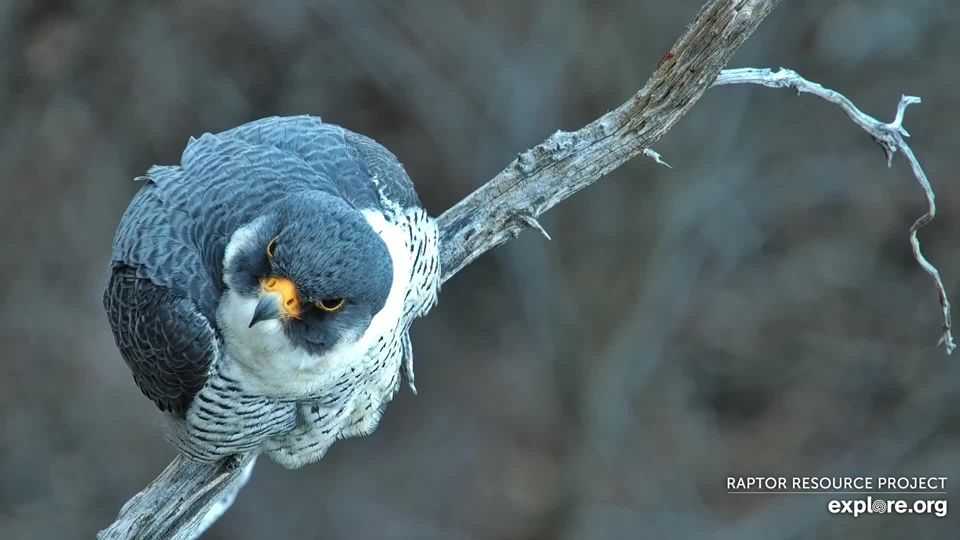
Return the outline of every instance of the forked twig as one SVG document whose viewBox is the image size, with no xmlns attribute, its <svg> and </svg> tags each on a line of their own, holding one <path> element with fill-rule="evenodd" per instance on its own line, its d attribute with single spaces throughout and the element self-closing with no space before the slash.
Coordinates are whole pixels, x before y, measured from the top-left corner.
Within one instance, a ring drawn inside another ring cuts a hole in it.
<svg viewBox="0 0 960 540">
<path fill-rule="evenodd" d="M 893 122 L 883 123 L 864 113 L 842 94 L 802 77 L 793 70 L 782 68 L 775 72 L 769 69 L 741 68 L 722 71 L 713 86 L 736 84 L 757 84 L 775 88 L 794 88 L 799 94 L 804 92 L 813 94 L 841 107 L 851 120 L 869 134 L 881 146 L 887 158 L 888 168 L 892 165 L 892 157 L 899 149 L 907 159 L 915 177 L 923 189 L 928 202 L 928 212 L 916 220 L 909 230 L 914 257 L 923 269 L 933 278 L 941 306 L 943 326 L 939 344 L 944 344 L 949 355 L 955 347 L 951 329 L 951 307 L 939 272 L 922 254 L 917 234 L 918 230 L 932 220 L 936 213 L 935 194 L 925 173 L 913 152 L 904 139 L 910 136 L 902 125 L 905 111 L 908 105 L 922 102 L 919 97 L 902 95 Z"/>
</svg>

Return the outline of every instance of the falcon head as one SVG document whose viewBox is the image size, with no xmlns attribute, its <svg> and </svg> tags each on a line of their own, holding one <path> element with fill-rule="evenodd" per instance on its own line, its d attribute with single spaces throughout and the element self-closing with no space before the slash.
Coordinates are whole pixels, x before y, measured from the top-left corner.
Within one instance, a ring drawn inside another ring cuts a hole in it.
<svg viewBox="0 0 960 540">
<path fill-rule="evenodd" d="M 384 307 L 392 286 L 393 264 L 387 246 L 362 213 L 339 197 L 321 192 L 310 192 L 288 196 L 266 208 L 262 216 L 234 232 L 227 243 L 224 258 L 224 283 L 227 288 L 222 298 L 219 317 L 231 332 L 263 337 L 284 336 L 288 343 L 313 355 L 319 355 L 340 345 L 355 342 L 364 334 L 374 316 Z M 286 343 L 257 338 L 260 343 L 279 346 Z"/>
</svg>

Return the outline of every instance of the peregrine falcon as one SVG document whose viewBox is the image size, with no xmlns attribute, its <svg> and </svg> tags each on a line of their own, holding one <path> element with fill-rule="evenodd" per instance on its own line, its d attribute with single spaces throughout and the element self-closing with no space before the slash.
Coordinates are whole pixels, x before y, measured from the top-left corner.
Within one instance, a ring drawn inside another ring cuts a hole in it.
<svg viewBox="0 0 960 540">
<path fill-rule="evenodd" d="M 125 211 L 115 236 L 104 305 L 118 348 L 141 391 L 167 415 L 166 437 L 191 461 L 210 462 L 240 452 L 261 451 L 285 467 L 296 468 L 320 459 L 335 440 L 371 433 L 404 378 L 415 393 L 409 326 L 436 304 L 440 281 L 437 225 L 421 206 L 411 180 L 395 156 L 372 139 L 309 116 L 264 118 L 224 132 L 190 139 L 178 166 L 153 166 L 142 179 L 145 183 Z"/>
</svg>

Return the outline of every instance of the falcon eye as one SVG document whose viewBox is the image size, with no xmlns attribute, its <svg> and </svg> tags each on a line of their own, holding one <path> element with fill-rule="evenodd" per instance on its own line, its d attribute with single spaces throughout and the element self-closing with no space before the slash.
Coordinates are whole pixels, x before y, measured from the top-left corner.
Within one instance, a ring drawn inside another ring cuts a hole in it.
<svg viewBox="0 0 960 540">
<path fill-rule="evenodd" d="M 345 301 L 342 297 L 337 299 L 329 299 L 317 301 L 315 304 L 317 307 L 325 311 L 330 312 L 337 311 L 344 305 Z"/>
<path fill-rule="evenodd" d="M 266 253 L 269 259 L 272 261 L 276 248 L 276 246 L 279 236 L 272 239 L 268 244 L 266 249 Z"/>
</svg>

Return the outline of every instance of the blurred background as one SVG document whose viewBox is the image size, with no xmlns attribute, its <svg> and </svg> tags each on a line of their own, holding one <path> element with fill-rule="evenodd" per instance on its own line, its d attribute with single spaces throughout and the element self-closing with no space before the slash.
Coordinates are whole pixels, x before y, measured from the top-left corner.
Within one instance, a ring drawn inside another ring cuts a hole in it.
<svg viewBox="0 0 960 540">
<path fill-rule="evenodd" d="M 373 436 L 337 443 L 322 462 L 294 472 L 262 460 L 232 509 L 204 537 L 211 539 L 352 538 L 485 539 L 728 539 L 955 538 L 960 526 L 960 367 L 936 345 L 941 325 L 936 292 L 911 255 L 907 228 L 927 209 L 923 194 L 900 155 L 889 170 L 879 147 L 837 108 L 811 96 L 757 86 L 713 88 L 655 148 L 674 169 L 637 159 L 543 216 L 552 243 L 531 232 L 473 264 L 445 285 L 438 308 L 413 327 L 419 397 L 402 390 Z M 138 391 L 114 344 L 100 304 L 113 232 L 137 185 L 131 180 L 153 164 L 177 164 L 188 136 L 220 131 L 260 117 L 309 113 L 371 136 L 391 149 L 407 167 L 428 210 L 436 216 L 557 129 L 574 130 L 634 95 L 702 2 L 549 0 L 468 2 L 263 0 L 76 1 L 8 0 L 0 4 L 0 413 L 0 539 L 88 539 L 112 521 L 122 504 L 157 475 L 175 455 L 157 429 L 157 409 Z M 924 98 L 905 115 L 912 145 L 937 191 L 939 214 L 919 237 L 956 303 L 960 301 L 960 193 L 959 6 L 950 0 L 784 2 L 736 55 L 729 67 L 786 67 L 849 96 L 864 111 L 888 122 L 902 92 Z M 728 496 L 727 476 L 947 476 L 952 515 L 837 517 L 826 512 L 827 496 Z"/>
</svg>

